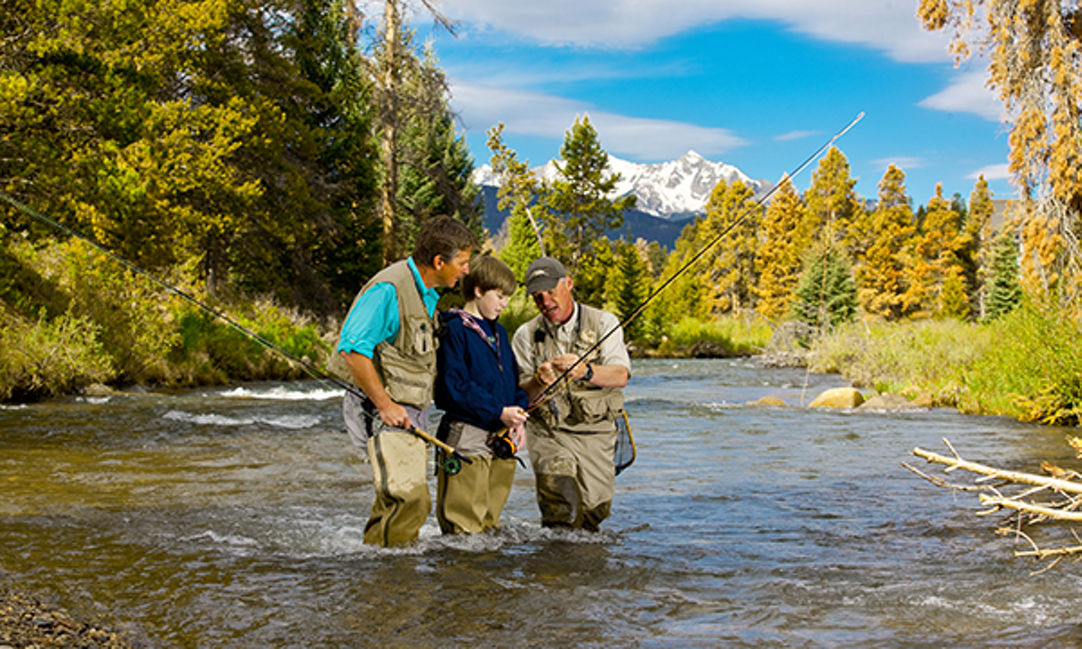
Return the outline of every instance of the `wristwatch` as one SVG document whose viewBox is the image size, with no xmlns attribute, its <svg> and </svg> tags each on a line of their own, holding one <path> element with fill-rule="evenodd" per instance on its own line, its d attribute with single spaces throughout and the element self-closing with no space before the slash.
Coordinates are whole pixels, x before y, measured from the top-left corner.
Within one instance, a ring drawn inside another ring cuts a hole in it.
<svg viewBox="0 0 1082 649">
<path fill-rule="evenodd" d="M 579 381 L 588 382 L 593 378 L 594 374 L 594 369 L 590 363 L 585 363 L 585 372 L 583 376 Z"/>
</svg>

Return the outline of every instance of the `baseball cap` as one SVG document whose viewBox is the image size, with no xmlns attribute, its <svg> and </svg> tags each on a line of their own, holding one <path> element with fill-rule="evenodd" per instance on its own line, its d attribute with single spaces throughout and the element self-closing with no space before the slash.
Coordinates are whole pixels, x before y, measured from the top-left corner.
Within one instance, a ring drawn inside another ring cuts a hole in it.
<svg viewBox="0 0 1082 649">
<path fill-rule="evenodd" d="M 567 276 L 567 271 L 561 262 L 554 258 L 545 256 L 539 258 L 530 264 L 526 272 L 525 285 L 527 293 L 531 295 L 537 292 L 554 289 L 559 279 Z"/>
</svg>

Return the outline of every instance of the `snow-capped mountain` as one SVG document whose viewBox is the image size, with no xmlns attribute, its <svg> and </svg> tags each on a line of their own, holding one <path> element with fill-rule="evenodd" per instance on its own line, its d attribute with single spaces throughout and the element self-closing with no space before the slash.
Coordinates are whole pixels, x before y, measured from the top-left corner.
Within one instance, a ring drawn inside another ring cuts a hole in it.
<svg viewBox="0 0 1082 649">
<path fill-rule="evenodd" d="M 609 155 L 610 171 L 619 173 L 621 177 L 614 193 L 614 198 L 630 194 L 637 196 L 636 209 L 650 215 L 667 219 L 683 219 L 702 212 L 712 189 L 722 178 L 730 183 L 739 180 L 752 188 L 757 195 L 770 189 L 769 182 L 753 180 L 736 167 L 724 163 L 707 160 L 694 151 L 689 151 L 677 160 L 651 164 L 631 162 Z M 498 186 L 499 182 L 487 164 L 475 169 L 473 179 L 479 185 Z M 538 176 L 550 180 L 557 176 L 556 161 L 549 162 L 532 170 Z"/>
</svg>

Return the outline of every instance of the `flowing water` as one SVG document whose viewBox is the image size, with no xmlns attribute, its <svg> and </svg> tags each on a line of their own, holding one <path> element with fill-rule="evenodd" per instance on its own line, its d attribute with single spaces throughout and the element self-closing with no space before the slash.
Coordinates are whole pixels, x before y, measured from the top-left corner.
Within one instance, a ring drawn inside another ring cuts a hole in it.
<svg viewBox="0 0 1082 649">
<path fill-rule="evenodd" d="M 1034 472 L 1042 458 L 1073 467 L 1065 431 L 939 409 L 894 413 L 801 408 L 824 389 L 845 384 L 837 377 L 760 367 L 750 360 L 636 360 L 626 398 L 640 453 L 635 465 L 619 477 L 612 516 L 600 534 L 552 532 L 539 528 L 530 471 L 519 470 L 500 534 L 442 538 L 431 515 L 416 546 L 384 551 L 360 542 L 371 497 L 371 467 L 358 459 L 341 429 L 339 395 L 315 383 L 259 384 L 174 394 L 80 399 L 0 409 L 0 572 L 23 589 L 128 634 L 139 647 L 897 647 L 1074 646 L 1082 637 L 1076 612 L 1082 584 L 1075 562 L 1032 577 L 1039 564 L 1013 558 L 1014 542 L 991 533 L 998 521 L 976 516 L 976 495 L 936 488 L 901 467 L 915 445 L 942 452 L 944 436 L 968 459 Z M 781 397 L 788 407 L 749 405 L 764 395 Z"/>
</svg>

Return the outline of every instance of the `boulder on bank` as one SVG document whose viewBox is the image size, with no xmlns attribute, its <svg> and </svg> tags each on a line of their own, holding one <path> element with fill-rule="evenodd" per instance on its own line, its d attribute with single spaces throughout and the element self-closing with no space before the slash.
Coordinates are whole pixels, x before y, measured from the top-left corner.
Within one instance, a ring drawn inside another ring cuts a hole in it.
<svg viewBox="0 0 1082 649">
<path fill-rule="evenodd" d="M 892 411 L 918 409 L 921 407 L 900 394 L 878 394 L 863 402 L 859 407 L 864 410 Z"/>
<path fill-rule="evenodd" d="M 822 393 L 808 405 L 809 408 L 821 407 L 840 408 L 855 408 L 860 406 L 864 402 L 864 398 L 860 391 L 851 387 L 843 387 L 839 388 L 829 389 Z"/>
</svg>

